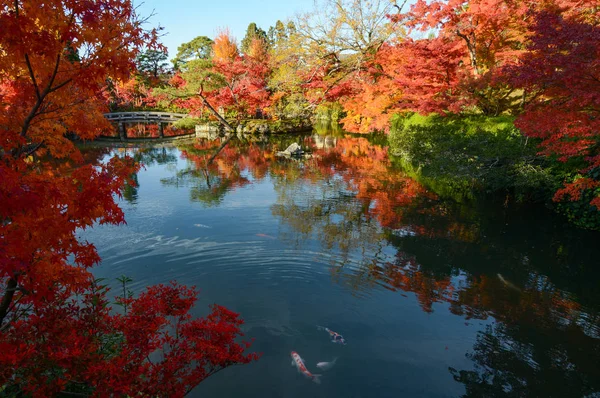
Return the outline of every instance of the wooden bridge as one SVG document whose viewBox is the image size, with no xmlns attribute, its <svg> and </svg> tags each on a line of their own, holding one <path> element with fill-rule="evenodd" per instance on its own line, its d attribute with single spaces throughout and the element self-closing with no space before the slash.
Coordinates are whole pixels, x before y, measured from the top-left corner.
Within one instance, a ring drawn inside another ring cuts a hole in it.
<svg viewBox="0 0 600 398">
<path fill-rule="evenodd" d="M 164 123 L 172 123 L 182 119 L 188 116 L 187 114 L 178 113 L 160 112 L 149 111 L 147 112 L 141 112 L 121 112 L 105 113 L 103 117 L 112 122 L 118 123 L 118 130 L 120 139 L 123 141 L 127 139 L 126 124 L 129 123 L 157 123 L 159 127 L 159 138 L 164 138 Z"/>
<path fill-rule="evenodd" d="M 119 122 L 135 123 L 142 122 L 164 122 L 168 123 L 177 121 L 188 116 L 187 114 L 162 112 L 116 112 L 112 113 L 107 113 L 103 116 L 110 121 Z"/>
</svg>

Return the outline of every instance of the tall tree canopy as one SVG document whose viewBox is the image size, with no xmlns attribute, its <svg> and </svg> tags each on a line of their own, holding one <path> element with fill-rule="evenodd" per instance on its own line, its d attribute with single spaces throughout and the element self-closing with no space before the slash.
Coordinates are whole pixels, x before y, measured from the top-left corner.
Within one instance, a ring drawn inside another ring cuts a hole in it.
<svg viewBox="0 0 600 398">
<path fill-rule="evenodd" d="M 210 59 L 212 55 L 213 40 L 206 36 L 199 36 L 188 42 L 184 43 L 178 46 L 176 57 L 172 61 L 175 70 L 179 70 L 184 67 L 185 67 L 186 63 L 192 60 L 203 59 Z"/>
<path fill-rule="evenodd" d="M 243 54 L 247 54 L 254 40 L 257 39 L 263 41 L 266 45 L 268 42 L 267 33 L 256 25 L 257 24 L 253 22 L 248 25 L 245 37 L 241 40 L 241 51 Z"/>
</svg>

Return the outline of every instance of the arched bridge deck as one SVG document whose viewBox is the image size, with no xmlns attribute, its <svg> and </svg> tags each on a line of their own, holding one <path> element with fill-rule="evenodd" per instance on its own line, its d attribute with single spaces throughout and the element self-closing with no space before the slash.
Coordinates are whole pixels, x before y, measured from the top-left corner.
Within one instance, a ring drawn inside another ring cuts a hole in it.
<svg viewBox="0 0 600 398">
<path fill-rule="evenodd" d="M 159 138 L 164 138 L 164 128 L 163 123 L 167 124 L 175 122 L 188 116 L 187 114 L 177 113 L 146 111 L 148 112 L 139 111 L 137 112 L 119 112 L 105 113 L 104 116 L 110 122 L 118 123 L 119 138 L 124 142 L 127 138 L 126 123 L 157 123 L 159 127 Z"/>
</svg>

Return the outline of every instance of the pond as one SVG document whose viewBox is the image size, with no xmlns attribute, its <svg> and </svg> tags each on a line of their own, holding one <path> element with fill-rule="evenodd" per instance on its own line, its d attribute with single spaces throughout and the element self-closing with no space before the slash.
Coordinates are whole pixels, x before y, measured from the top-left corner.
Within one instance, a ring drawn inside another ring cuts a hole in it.
<svg viewBox="0 0 600 398">
<path fill-rule="evenodd" d="M 459 203 L 442 199 L 391 165 L 386 148 L 366 138 L 347 135 L 331 136 L 314 135 L 275 137 L 263 142 L 231 141 L 210 164 L 206 163 L 221 142 L 202 140 L 168 148 L 130 148 L 111 151 L 91 150 L 87 156 L 99 158 L 132 154 L 146 166 L 136 177 L 139 187 L 125 189 L 121 204 L 126 214 L 127 226 L 99 226 L 82 234 L 96 245 L 104 262 L 94 270 L 97 276 L 112 279 L 125 274 L 133 279 L 131 287 L 136 293 L 148 285 L 174 280 L 199 287 L 201 294 L 194 315 L 204 315 L 210 303 L 220 303 L 243 315 L 245 336 L 254 338 L 253 350 L 263 353 L 259 362 L 227 369 L 206 380 L 189 395 L 195 397 L 456 397 L 460 396 L 555 397 L 599 396 L 600 390 L 600 278 L 598 234 L 574 229 L 542 207 L 529 208 L 486 201 Z M 290 351 L 298 352 L 311 372 L 323 374 L 320 386 L 303 376 L 291 365 Z M 294 141 L 311 150 L 302 160 L 275 156 Z M 316 326 L 324 326 L 345 336 L 346 345 L 332 343 L 327 333 Z M 337 358 L 335 367 L 321 372 L 315 364 Z"/>
</svg>

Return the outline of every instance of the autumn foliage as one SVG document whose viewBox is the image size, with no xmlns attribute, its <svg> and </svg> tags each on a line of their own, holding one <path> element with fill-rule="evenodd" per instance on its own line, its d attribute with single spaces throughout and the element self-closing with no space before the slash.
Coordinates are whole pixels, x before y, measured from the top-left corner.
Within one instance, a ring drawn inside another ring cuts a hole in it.
<svg viewBox="0 0 600 398">
<path fill-rule="evenodd" d="M 17 395 L 24 392 L 37 396 L 50 396 L 66 390 L 101 396 L 169 393 L 182 396 L 206 377 L 224 367 L 253 360 L 256 356 L 242 354 L 246 346 L 236 343 L 241 322 L 236 314 L 216 305 L 208 318 L 192 320 L 188 313 L 197 296 L 193 290 L 179 285 L 151 287 L 136 299 L 128 295 L 119 301 L 127 310 L 123 313 L 112 311 L 107 297 L 108 290 L 97 283 L 89 269 L 101 260 L 94 246 L 77 238 L 77 231 L 102 223 L 118 224 L 124 222 L 123 213 L 115 201 L 127 180 L 139 167 L 131 158 L 116 158 L 94 166 L 82 164 L 83 158 L 71 138 L 91 139 L 111 128 L 101 114 L 106 110 L 102 95 L 107 79 L 127 81 L 136 55 L 142 46 L 156 46 L 156 31 L 145 31 L 130 1 L 88 1 L 51 0 L 43 2 L 23 1 L 0 1 L 0 52 L 0 231 L 0 387 Z"/>
<path fill-rule="evenodd" d="M 541 147 L 544 154 L 557 157 L 560 161 L 565 162 L 575 158 L 583 158 L 586 164 L 581 176 L 557 192 L 555 200 L 569 199 L 579 200 L 582 191 L 592 189 L 600 185 L 597 176 L 597 171 L 600 167 L 600 155 L 597 150 L 600 137 L 600 44 L 600 25 L 588 23 L 586 14 L 571 16 L 545 12 L 540 15 L 535 25 L 530 50 L 522 59 L 519 70 L 511 70 L 517 83 L 525 90 L 538 93 L 536 100 L 531 102 L 517 121 L 517 126 L 528 135 L 542 139 Z M 600 196 L 594 195 L 590 203 L 600 209 Z"/>
</svg>

